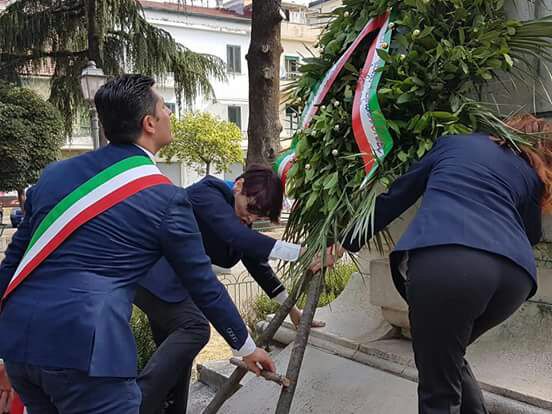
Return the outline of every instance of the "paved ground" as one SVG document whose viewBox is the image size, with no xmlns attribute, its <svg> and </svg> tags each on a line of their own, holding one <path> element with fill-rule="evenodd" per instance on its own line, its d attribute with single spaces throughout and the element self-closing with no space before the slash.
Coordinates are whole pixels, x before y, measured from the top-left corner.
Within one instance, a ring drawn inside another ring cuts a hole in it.
<svg viewBox="0 0 552 414">
<path fill-rule="evenodd" d="M 200 382 L 196 382 L 190 386 L 190 397 L 188 405 L 187 414 L 198 414 L 202 413 L 214 396 L 215 392 L 210 388 Z"/>
<path fill-rule="evenodd" d="M 319 414 L 358 414 L 362 413 L 381 414 L 416 414 L 417 410 L 416 384 L 407 380 L 325 352 L 309 345 L 306 353 L 296 393 L 290 412 L 294 414 L 314 413 Z M 261 378 L 253 378 L 224 405 L 218 413 L 223 414 L 274 414 L 279 395 L 279 387 Z M 285 371 L 291 350 L 291 344 L 275 358 L 279 373 Z"/>
</svg>

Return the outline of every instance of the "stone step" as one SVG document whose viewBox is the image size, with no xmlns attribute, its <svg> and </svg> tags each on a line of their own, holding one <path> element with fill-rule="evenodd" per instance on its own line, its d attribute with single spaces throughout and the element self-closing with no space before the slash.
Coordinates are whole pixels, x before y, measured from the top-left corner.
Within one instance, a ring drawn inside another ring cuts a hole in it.
<svg viewBox="0 0 552 414">
<path fill-rule="evenodd" d="M 410 381 L 325 352 L 309 345 L 306 352 L 296 392 L 290 412 L 296 414 L 314 413 L 319 414 L 358 414 L 362 413 L 385 414 L 416 414 L 416 384 Z M 280 387 L 261 378 L 253 378 L 226 402 L 219 411 L 220 414 L 274 414 L 280 392 Z M 285 372 L 291 351 L 291 344 L 275 360 L 278 372 Z"/>
<path fill-rule="evenodd" d="M 235 367 L 226 360 L 220 361 L 212 361 L 201 364 L 197 364 L 198 380 L 200 382 L 207 386 L 215 392 L 219 390 L 231 374 Z"/>
</svg>

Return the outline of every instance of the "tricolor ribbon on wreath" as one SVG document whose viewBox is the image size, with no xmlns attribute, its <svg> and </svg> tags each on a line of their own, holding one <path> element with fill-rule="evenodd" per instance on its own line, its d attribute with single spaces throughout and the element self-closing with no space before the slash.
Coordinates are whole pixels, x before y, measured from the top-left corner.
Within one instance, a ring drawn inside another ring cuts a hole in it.
<svg viewBox="0 0 552 414">
<path fill-rule="evenodd" d="M 353 101 L 352 120 L 354 137 L 363 159 L 364 167 L 367 177 L 371 178 L 377 170 L 379 164 L 389 153 L 393 146 L 393 141 L 388 129 L 378 101 L 377 90 L 381 77 L 381 70 L 386 62 L 377 54 L 378 49 L 387 50 L 390 44 L 392 32 L 390 21 L 391 12 L 387 12 L 386 14 L 373 18 L 366 24 L 355 40 L 326 74 L 321 82 L 315 87 L 306 104 L 301 117 L 300 126 L 302 130 L 307 129 L 342 70 L 362 42 L 371 34 L 376 34 L 370 46 L 364 66 L 360 74 Z M 287 174 L 294 162 L 297 138 L 295 137 L 289 150 L 282 153 L 276 161 L 275 167 L 285 189 Z"/>
</svg>

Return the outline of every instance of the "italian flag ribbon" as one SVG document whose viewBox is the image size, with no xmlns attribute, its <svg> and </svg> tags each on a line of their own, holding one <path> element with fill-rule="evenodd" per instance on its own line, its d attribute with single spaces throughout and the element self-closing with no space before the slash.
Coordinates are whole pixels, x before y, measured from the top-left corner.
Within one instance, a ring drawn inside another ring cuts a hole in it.
<svg viewBox="0 0 552 414">
<path fill-rule="evenodd" d="M 394 145 L 378 101 L 377 90 L 382 74 L 381 70 L 386 62 L 378 55 L 377 50 L 388 50 L 391 39 L 392 31 L 389 27 L 390 13 L 385 14 L 377 19 L 381 24 L 376 40 L 371 45 L 363 68 L 360 75 L 354 97 L 352 119 L 354 136 L 364 162 L 365 171 L 368 179 L 372 177 L 376 171 L 380 162 L 388 155 Z"/>
<path fill-rule="evenodd" d="M 33 234 L 30 243 L 5 292 L 2 301 L 6 299 L 47 257 L 81 226 L 103 212 L 133 195 L 147 188 L 162 184 L 171 184 L 170 180 L 162 174 L 149 157 L 143 156 L 132 156 L 118 162 L 103 170 L 75 189 L 52 208 L 39 225 Z"/>
<path fill-rule="evenodd" d="M 377 49 L 388 49 L 391 38 L 392 30 L 389 25 L 391 12 L 388 12 L 369 21 L 346 51 L 330 69 L 319 84 L 313 90 L 302 113 L 300 124 L 302 129 L 308 128 L 313 118 L 347 62 L 365 38 L 376 31 L 376 39 L 371 44 L 365 65 L 360 75 L 353 103 L 353 130 L 357 144 L 363 158 L 366 174 L 371 177 L 377 168 L 378 164 L 376 160 L 381 161 L 391 150 L 393 143 L 377 99 L 377 87 L 381 78 L 381 69 L 386 62 L 377 55 Z M 279 174 L 284 190 L 288 172 L 291 168 L 295 159 L 295 147 L 298 140 L 294 139 L 290 149 L 281 154 L 276 161 L 275 169 Z"/>
<path fill-rule="evenodd" d="M 293 165 L 295 158 L 295 142 L 292 142 L 291 148 L 283 153 L 277 158 L 275 166 L 276 171 L 281 180 L 282 184 L 282 187 L 285 191 L 287 178 L 287 174 Z"/>
<path fill-rule="evenodd" d="M 381 28 L 385 16 L 380 16 L 370 20 L 364 27 L 355 40 L 338 60 L 330 69 L 319 84 L 315 88 L 311 94 L 303 111 L 300 124 L 303 129 L 308 128 L 312 119 L 316 114 L 325 97 L 335 82 L 338 76 L 352 55 L 361 43 L 368 35 Z"/>
</svg>

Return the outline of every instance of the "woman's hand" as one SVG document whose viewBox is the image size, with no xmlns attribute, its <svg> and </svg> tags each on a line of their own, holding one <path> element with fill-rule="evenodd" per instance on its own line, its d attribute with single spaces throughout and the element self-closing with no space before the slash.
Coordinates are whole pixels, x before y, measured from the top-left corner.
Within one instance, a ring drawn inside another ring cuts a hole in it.
<svg viewBox="0 0 552 414">
<path fill-rule="evenodd" d="M 15 395 L 15 393 L 12 387 L 3 363 L 0 363 L 0 413 L 9 413 L 11 405 Z"/>
<path fill-rule="evenodd" d="M 319 271 L 324 267 L 332 269 L 335 264 L 339 258 L 343 255 L 344 250 L 341 248 L 337 249 L 336 244 L 331 246 L 327 247 L 324 259 L 324 264 L 323 262 L 321 254 L 317 254 L 309 266 L 309 270 L 315 273 Z"/>
</svg>

